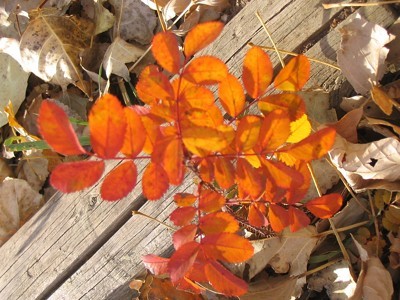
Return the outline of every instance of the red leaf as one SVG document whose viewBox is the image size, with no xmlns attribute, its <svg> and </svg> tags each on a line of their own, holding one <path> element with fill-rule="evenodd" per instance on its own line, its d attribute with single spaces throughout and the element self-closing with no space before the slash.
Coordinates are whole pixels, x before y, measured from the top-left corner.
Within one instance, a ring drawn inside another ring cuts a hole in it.
<svg viewBox="0 0 400 300">
<path fill-rule="evenodd" d="M 217 291 L 227 296 L 240 296 L 246 293 L 248 288 L 247 283 L 241 279 L 235 276 L 221 265 L 221 264 L 216 261 L 209 261 L 205 266 L 205 273 L 210 283 L 215 289 Z"/>
<path fill-rule="evenodd" d="M 237 162 L 236 173 L 236 180 L 240 188 L 254 199 L 258 198 L 264 190 L 265 184 L 265 177 L 259 171 L 259 170 L 252 167 L 249 162 L 243 159 L 239 158 Z"/>
<path fill-rule="evenodd" d="M 173 235 L 173 240 L 174 248 L 177 250 L 183 245 L 194 240 L 195 237 L 197 232 L 197 227 L 194 223 L 189 225 L 185 226 L 176 231 Z"/>
<path fill-rule="evenodd" d="M 214 168 L 214 173 L 215 179 L 220 187 L 226 189 L 230 188 L 234 183 L 235 177 L 234 179 L 235 170 L 233 165 L 231 161 L 230 160 L 223 157 L 219 157 L 215 159 Z"/>
<path fill-rule="evenodd" d="M 120 151 L 125 155 L 132 158 L 136 157 L 142 150 L 146 140 L 146 130 L 141 120 L 140 116 L 136 110 L 137 106 L 124 107 L 125 116 L 127 121 L 127 125 L 126 132 L 123 145 Z"/>
<path fill-rule="evenodd" d="M 103 173 L 105 168 L 104 161 L 85 161 L 64 163 L 59 165 L 55 168 L 51 174 L 50 179 L 50 184 L 58 190 L 64 193 L 69 193 L 79 191 L 91 186 L 95 184 L 101 177 Z"/>
<path fill-rule="evenodd" d="M 226 212 L 218 212 L 214 213 L 208 214 L 200 218 L 199 223 L 199 227 L 205 235 L 213 234 L 225 232 L 234 233 L 239 230 L 239 225 L 235 218 L 230 214 Z"/>
<path fill-rule="evenodd" d="M 143 256 L 142 255 L 142 260 L 145 266 L 152 274 L 156 275 L 160 275 L 168 273 L 167 265 L 168 265 L 169 260 L 170 259 L 161 257 L 151 254 Z"/>
<path fill-rule="evenodd" d="M 191 30 L 190 30 L 185 39 L 184 44 L 184 53 L 187 58 L 189 58 L 196 53 L 210 44 L 218 37 L 222 30 L 224 26 L 223 22 L 219 22 L 213 21 L 215 22 L 207 22 L 200 24 L 196 26 Z"/>
<path fill-rule="evenodd" d="M 287 91 L 299 91 L 305 84 L 308 80 L 310 76 L 310 64 L 308 58 L 303 55 L 298 55 L 290 60 L 288 64 L 279 72 L 274 81 L 275 88 L 280 90 Z"/>
<path fill-rule="evenodd" d="M 243 110 L 245 106 L 245 97 L 244 90 L 239 80 L 235 76 L 228 74 L 226 78 L 222 80 L 219 86 L 219 98 L 222 105 L 226 112 L 233 117 L 237 117 Z"/>
<path fill-rule="evenodd" d="M 123 107 L 117 98 L 110 94 L 106 94 L 98 99 L 89 112 L 89 119 L 90 139 L 92 147 L 99 157 L 106 158 L 114 158 L 123 146 L 126 129 L 126 121 Z"/>
<path fill-rule="evenodd" d="M 259 144 L 264 150 L 269 151 L 274 151 L 280 146 L 285 143 L 290 134 L 290 120 L 288 116 L 284 111 L 280 110 L 275 110 L 270 113 L 265 117 L 263 121 L 260 129 L 259 140 Z"/>
<path fill-rule="evenodd" d="M 208 258 L 218 259 L 219 260 L 232 263 L 237 263 L 245 261 L 252 257 L 254 251 L 253 247 L 249 241 L 245 238 L 233 233 L 228 233 L 224 233 L 214 234 L 207 235 L 202 239 L 201 244 Z"/>
<path fill-rule="evenodd" d="M 159 99 L 166 100 L 170 100 L 174 99 L 174 92 L 171 84 L 168 78 L 164 73 L 160 72 L 158 68 L 154 65 L 149 65 L 143 69 L 140 75 L 138 83 L 136 86 L 136 90 L 138 94 L 140 99 L 147 104 L 151 104 Z"/>
<path fill-rule="evenodd" d="M 260 117 L 252 115 L 248 115 L 239 120 L 239 124 L 237 128 L 235 139 L 236 145 L 236 150 L 239 152 L 245 152 L 253 148 L 258 141 L 261 124 L 261 120 Z"/>
<path fill-rule="evenodd" d="M 299 95 L 292 93 L 283 93 L 281 94 L 277 94 L 271 95 L 264 97 L 258 101 L 258 106 L 261 112 L 265 115 L 267 115 L 272 112 L 276 110 L 282 110 L 286 112 L 289 116 L 291 121 L 295 121 L 296 120 L 306 113 L 306 109 L 305 104 L 303 100 Z"/>
<path fill-rule="evenodd" d="M 154 163 L 150 163 L 144 172 L 142 180 L 142 185 L 143 193 L 148 200 L 155 200 L 161 198 L 167 190 L 169 186 L 168 175 L 160 165 Z"/>
<path fill-rule="evenodd" d="M 290 205 L 288 211 L 289 215 L 289 219 L 290 227 L 291 232 L 295 232 L 309 225 L 310 221 L 310 220 L 304 212 Z"/>
<path fill-rule="evenodd" d="M 304 198 L 308 191 L 311 183 L 311 175 L 308 168 L 306 163 L 300 161 L 296 166 L 295 164 L 295 169 L 301 173 L 303 177 L 303 184 L 300 186 L 296 187 L 292 187 L 287 191 L 286 195 L 286 199 L 287 203 L 292 204 L 299 202 Z"/>
<path fill-rule="evenodd" d="M 272 204 L 270 204 L 269 209 L 268 217 L 270 222 L 271 228 L 276 232 L 280 232 L 286 227 L 290 224 L 288 211 L 286 210 L 282 207 L 278 205 Z"/>
<path fill-rule="evenodd" d="M 254 99 L 259 97 L 263 95 L 271 82 L 273 74 L 273 70 L 271 62 L 268 55 L 259 47 L 253 46 L 247 53 L 244 60 L 243 67 L 243 72 L 242 79 L 245 87 L 249 95 Z"/>
<path fill-rule="evenodd" d="M 171 281 L 174 283 L 178 281 L 179 279 L 183 278 L 193 265 L 198 253 L 199 249 L 199 245 L 196 241 L 192 241 L 183 245 L 177 250 L 173 254 L 168 264 L 168 270 L 170 274 Z"/>
<path fill-rule="evenodd" d="M 152 42 L 152 52 L 159 65 L 168 71 L 175 74 L 179 72 L 180 66 L 180 55 L 178 42 L 175 34 L 169 31 L 164 32 L 160 32 L 155 35 Z"/>
<path fill-rule="evenodd" d="M 269 174 L 269 179 L 272 179 L 275 185 L 280 188 L 285 189 L 296 188 L 301 186 L 303 182 L 303 177 L 301 173 L 290 167 L 282 163 L 277 161 L 268 160 L 264 159 L 263 163 L 267 170 Z"/>
<path fill-rule="evenodd" d="M 198 210 L 194 207 L 189 206 L 191 207 L 180 207 L 174 210 L 170 215 L 170 220 L 177 226 L 185 226 L 189 224 L 193 219 L 197 211 Z"/>
<path fill-rule="evenodd" d="M 131 190 L 135 187 L 137 179 L 137 169 L 135 163 L 132 161 L 126 161 L 118 166 L 107 174 L 101 186 L 101 195 L 104 200 L 109 201 L 113 201 L 121 199 L 128 195 Z"/>
<path fill-rule="evenodd" d="M 228 69 L 226 65 L 219 59 L 215 57 L 209 56 L 202 56 L 192 60 L 190 64 L 186 67 L 182 75 L 184 79 L 197 84 L 204 85 L 208 85 L 215 84 L 220 82 L 226 78 L 228 74 Z"/>
<path fill-rule="evenodd" d="M 174 195 L 174 200 L 177 206 L 182 207 L 191 206 L 197 199 L 198 198 L 194 195 L 189 193 L 178 193 Z"/>
<path fill-rule="evenodd" d="M 341 195 L 339 194 L 333 193 L 335 194 L 330 194 L 308 201 L 305 205 L 307 209 L 311 211 L 314 215 L 320 218 L 324 219 L 332 217 L 340 208 L 342 205 L 343 199 Z"/>
<path fill-rule="evenodd" d="M 199 202 L 199 206 L 198 206 L 201 211 L 208 213 L 214 212 L 220 210 L 223 205 L 224 205 L 226 201 L 224 197 L 220 194 L 214 191 L 210 190 L 202 190 L 200 196 Z"/>
<path fill-rule="evenodd" d="M 37 122 L 40 133 L 43 138 L 51 147 L 55 151 L 64 155 L 74 155 L 85 154 L 86 152 L 80 144 L 72 126 L 69 121 L 67 115 L 61 107 L 50 101 L 44 100 L 41 105 Z"/>
<path fill-rule="evenodd" d="M 269 223 L 267 218 L 266 217 L 266 208 L 264 203 L 254 202 L 250 205 L 249 209 L 248 218 L 249 223 L 253 226 L 258 227 L 268 226 Z"/>
</svg>

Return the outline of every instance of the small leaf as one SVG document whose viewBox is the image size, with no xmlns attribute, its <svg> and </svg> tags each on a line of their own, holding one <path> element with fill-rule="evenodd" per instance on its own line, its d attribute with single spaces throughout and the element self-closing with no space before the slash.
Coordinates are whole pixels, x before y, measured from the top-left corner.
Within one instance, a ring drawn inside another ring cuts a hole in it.
<svg viewBox="0 0 400 300">
<path fill-rule="evenodd" d="M 185 69 L 182 75 L 184 79 L 185 79 L 196 84 L 205 85 L 210 85 L 219 83 L 227 77 L 228 73 L 228 69 L 226 65 L 219 59 L 215 57 L 209 56 L 202 56 L 194 59 L 189 64 Z"/>
<path fill-rule="evenodd" d="M 273 180 L 274 184 L 278 187 L 284 189 L 294 189 L 301 186 L 303 183 L 303 178 L 302 174 L 293 168 L 286 165 L 281 162 L 270 160 L 263 160 L 263 163 L 267 170 L 269 175 L 269 179 Z"/>
<path fill-rule="evenodd" d="M 118 166 L 107 174 L 101 186 L 101 196 L 104 200 L 109 201 L 113 201 L 121 199 L 128 195 L 131 190 L 135 187 L 137 180 L 137 169 L 135 163 L 132 161 L 126 161 Z"/>
<path fill-rule="evenodd" d="M 252 115 L 248 115 L 239 120 L 239 124 L 237 128 L 235 139 L 236 145 L 236 150 L 239 152 L 244 152 L 249 150 L 253 148 L 258 141 L 261 124 L 261 120 L 260 117 Z"/>
<path fill-rule="evenodd" d="M 207 235 L 202 239 L 201 243 L 202 247 L 206 253 L 207 257 L 220 260 L 225 262 L 236 263 L 242 262 L 252 257 L 254 251 L 253 247 L 249 241 L 245 238 L 233 233 L 220 233 L 214 234 Z"/>
<path fill-rule="evenodd" d="M 270 222 L 271 228 L 276 232 L 280 232 L 290 224 L 288 211 L 286 210 L 282 207 L 278 205 L 272 204 L 270 204 L 269 209 L 268 217 Z"/>
<path fill-rule="evenodd" d="M 295 232 L 309 225 L 310 221 L 310 220 L 304 212 L 290 205 L 288 210 L 289 216 L 290 232 Z"/>
<path fill-rule="evenodd" d="M 199 206 L 198 206 L 201 211 L 208 213 L 214 212 L 220 210 L 225 203 L 226 201 L 224 197 L 220 194 L 217 192 L 210 190 L 202 190 L 200 195 L 199 202 Z"/>
<path fill-rule="evenodd" d="M 193 265 L 197 256 L 198 252 L 200 248 L 198 242 L 193 241 L 183 245 L 177 250 L 173 254 L 168 264 L 168 272 L 169 270 L 171 280 L 173 283 L 184 277 Z"/>
<path fill-rule="evenodd" d="M 110 94 L 106 94 L 98 99 L 89 112 L 89 124 L 91 145 L 98 156 L 105 158 L 114 158 L 123 146 L 126 129 L 126 125 L 125 115 L 123 107 L 117 98 Z"/>
<path fill-rule="evenodd" d="M 133 158 L 137 156 L 142 150 L 146 140 L 146 131 L 139 114 L 136 111 L 136 106 L 131 106 L 129 107 L 125 107 L 124 110 L 125 116 L 127 121 L 127 125 L 126 132 L 123 145 L 121 149 L 121 152 L 128 157 Z"/>
<path fill-rule="evenodd" d="M 226 296 L 240 296 L 246 293 L 248 288 L 246 282 L 239 278 L 235 276 L 221 265 L 221 264 L 216 261 L 209 261 L 205 266 L 205 273 L 210 283 L 215 289 L 217 291 L 224 294 Z"/>
<path fill-rule="evenodd" d="M 174 195 L 174 200 L 177 206 L 181 207 L 192 206 L 197 199 L 197 198 L 195 195 L 188 193 L 178 193 Z"/>
<path fill-rule="evenodd" d="M 390 98 L 386 92 L 384 90 L 377 86 L 373 86 L 371 90 L 371 95 L 373 100 L 386 115 L 391 115 L 393 110 L 393 104 L 394 100 Z"/>
<path fill-rule="evenodd" d="M 223 22 L 219 22 L 213 21 L 215 22 L 207 22 L 199 24 L 192 29 L 187 35 L 184 42 L 184 53 L 187 58 L 189 58 L 196 53 L 210 44 L 218 37 L 222 30 L 224 26 Z"/>
<path fill-rule="evenodd" d="M 67 115 L 61 107 L 52 102 L 46 100 L 42 102 L 39 112 L 38 123 L 39 130 L 41 135 L 52 148 L 55 151 L 64 155 L 74 155 L 85 154 L 86 152 L 80 144 L 72 126 L 69 121 Z"/>
<path fill-rule="evenodd" d="M 271 82 L 273 74 L 272 64 L 268 56 L 260 47 L 254 46 L 247 53 L 244 59 L 242 80 L 247 91 L 250 96 L 255 99 L 263 95 Z"/>
<path fill-rule="evenodd" d="M 193 224 L 191 224 L 183 227 L 176 231 L 173 235 L 173 242 L 175 250 L 178 250 L 181 246 L 194 240 L 195 237 L 197 232 L 197 225 Z"/>
<path fill-rule="evenodd" d="M 169 100 L 174 99 L 174 92 L 171 84 L 168 78 L 164 73 L 160 72 L 156 65 L 151 65 L 144 68 L 140 75 L 139 80 L 136 86 L 136 90 L 140 99 L 147 104 L 150 104 L 159 99 L 165 100 Z"/>
<path fill-rule="evenodd" d="M 311 126 L 310 122 L 309 122 L 306 114 L 305 114 L 297 120 L 290 123 L 290 135 L 287 140 L 286 142 L 289 143 L 295 143 L 299 142 L 310 135 L 311 131 Z"/>
<path fill-rule="evenodd" d="M 220 233 L 225 232 L 234 233 L 239 230 L 239 224 L 234 217 L 230 214 L 226 212 L 216 212 L 214 213 L 208 214 L 200 218 L 199 224 L 199 228 L 202 230 L 205 235 Z"/>
<path fill-rule="evenodd" d="M 156 275 L 160 275 L 168 273 L 167 265 L 168 265 L 169 260 L 170 259 L 161 257 L 151 254 L 147 254 L 149 255 L 142 256 L 142 261 L 145 266 L 152 274 Z"/>
<path fill-rule="evenodd" d="M 268 226 L 269 223 L 267 218 L 266 217 L 266 208 L 264 203 L 254 202 L 249 206 L 248 220 L 251 225 L 257 227 L 261 227 Z"/>
<path fill-rule="evenodd" d="M 148 200 L 156 200 L 162 197 L 167 190 L 169 186 L 169 182 L 167 173 L 164 170 L 160 165 L 154 163 L 150 163 L 144 172 L 142 180 L 142 185 L 143 193 Z"/>
<path fill-rule="evenodd" d="M 285 143 L 290 133 L 290 121 L 289 117 L 285 111 L 279 110 L 275 110 L 268 114 L 264 119 L 261 125 L 259 136 L 259 144 L 264 150 L 269 151 L 273 151 Z"/>
<path fill-rule="evenodd" d="M 164 32 L 160 32 L 155 35 L 152 42 L 152 52 L 159 65 L 161 66 L 169 72 L 177 74 L 180 69 L 180 56 L 179 47 L 176 35 L 168 30 Z"/>
<path fill-rule="evenodd" d="M 95 184 L 101 177 L 103 173 L 105 168 L 104 161 L 92 161 L 70 162 L 61 164 L 56 167 L 51 174 L 50 179 L 50 184 L 58 190 L 64 193 L 69 193 L 79 191 L 89 187 Z"/>
<path fill-rule="evenodd" d="M 320 218 L 324 219 L 332 217 L 340 208 L 342 205 L 343 199 L 341 195 L 339 194 L 333 193 L 335 194 L 330 194 L 308 201 L 305 205 L 307 209 L 311 211 L 314 215 Z"/>
<path fill-rule="evenodd" d="M 302 116 L 306 111 L 305 104 L 303 100 L 299 95 L 292 93 L 284 93 L 280 94 L 276 94 L 267 96 L 263 98 L 258 101 L 258 106 L 260 110 L 264 115 L 268 115 L 271 112 L 278 110 L 282 110 L 288 113 L 289 117 L 292 121 L 296 120 Z"/>
<path fill-rule="evenodd" d="M 189 224 L 193 219 L 196 214 L 197 210 L 195 207 L 190 206 L 188 207 L 180 207 L 176 209 L 172 212 L 170 216 L 170 220 L 177 226 L 185 226 Z"/>
<path fill-rule="evenodd" d="M 230 188 L 234 183 L 235 177 L 234 178 L 235 171 L 234 167 L 231 161 L 230 160 L 223 157 L 217 157 L 214 164 L 214 175 L 215 179 L 220 187 L 226 189 Z"/>
<path fill-rule="evenodd" d="M 237 117 L 243 110 L 245 106 L 245 96 L 243 88 L 239 80 L 235 76 L 228 74 L 226 78 L 222 80 L 219 86 L 219 98 L 222 105 L 226 112 L 233 117 Z"/>
<path fill-rule="evenodd" d="M 307 57 L 303 55 L 298 55 L 290 60 L 288 64 L 279 72 L 274 81 L 275 88 L 284 91 L 299 91 L 305 84 L 308 80 L 310 76 L 310 65 L 309 61 Z"/>
<path fill-rule="evenodd" d="M 238 159 L 237 163 L 236 172 L 236 181 L 241 189 L 251 196 L 254 199 L 258 198 L 264 190 L 265 182 L 265 178 L 254 168 L 244 159 Z"/>
</svg>

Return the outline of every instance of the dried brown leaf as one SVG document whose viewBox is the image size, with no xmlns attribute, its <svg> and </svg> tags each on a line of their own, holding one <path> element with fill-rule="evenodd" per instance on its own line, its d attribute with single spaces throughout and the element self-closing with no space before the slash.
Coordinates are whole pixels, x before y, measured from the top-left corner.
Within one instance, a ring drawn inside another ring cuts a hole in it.
<svg viewBox="0 0 400 300">
<path fill-rule="evenodd" d="M 399 236 L 397 237 L 394 236 L 393 233 L 389 233 L 388 237 L 391 243 L 390 249 L 390 253 L 389 257 L 390 267 L 394 269 L 400 268 L 400 240 Z"/>
<path fill-rule="evenodd" d="M 249 286 L 248 292 L 244 295 L 240 297 L 240 300 L 277 300 L 275 299 L 284 300 L 289 300 L 294 292 L 296 284 L 297 279 L 296 277 L 282 276 L 271 278 L 263 278 L 250 283 Z"/>
</svg>

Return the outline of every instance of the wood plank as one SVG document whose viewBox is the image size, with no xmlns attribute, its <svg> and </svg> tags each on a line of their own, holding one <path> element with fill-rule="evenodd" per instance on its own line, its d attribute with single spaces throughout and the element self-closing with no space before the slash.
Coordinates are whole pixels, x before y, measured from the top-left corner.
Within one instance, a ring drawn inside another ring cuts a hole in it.
<svg viewBox="0 0 400 300">
<path fill-rule="evenodd" d="M 161 226 L 157 226 L 139 216 L 133 216 L 96 254 L 56 291 L 51 295 L 50 299 L 63 299 L 67 295 L 73 295 L 72 298 L 87 299 L 100 298 L 99 295 L 106 299 L 127 299 L 131 293 L 128 287 L 128 282 L 134 277 L 145 271 L 140 256 L 150 253 L 163 255 L 171 244 L 170 233 Z M 241 60 L 236 57 L 243 57 L 247 47 L 243 46 L 249 41 L 266 41 L 258 22 L 254 22 L 253 12 L 259 10 L 270 20 L 277 20 L 273 23 L 267 24 L 274 38 L 287 50 L 294 50 L 307 41 L 310 35 L 316 35 L 321 29 L 321 24 L 314 20 L 325 20 L 324 26 L 329 26 L 329 21 L 336 12 L 329 16 L 322 10 L 314 11 L 307 15 L 305 19 L 297 18 L 297 24 L 290 24 L 291 34 L 295 35 L 296 39 L 291 39 L 285 32 L 284 25 L 287 19 L 279 21 L 279 15 L 288 16 L 287 10 L 303 11 L 299 7 L 305 7 L 308 1 L 298 1 L 288 2 L 284 4 L 253 0 L 225 29 L 221 37 L 203 52 L 221 57 L 230 65 L 231 71 L 241 70 Z M 337 29 L 318 41 L 306 54 L 321 59 L 326 59 L 326 47 L 321 46 L 325 44 L 329 45 L 336 50 L 340 37 Z M 339 74 L 324 66 L 313 66 L 312 80 L 320 84 L 326 84 L 330 89 Z M 395 18 L 394 14 L 384 8 L 362 10 L 370 19 L 387 26 L 394 22 Z M 140 209 L 148 214 L 161 220 L 165 220 L 173 206 L 167 201 L 160 204 L 163 208 L 151 207 L 149 202 Z M 185 189 L 190 190 L 194 188 L 185 181 Z M 241 36 L 233 35 L 233 32 L 242 32 Z M 281 41 L 290 42 L 288 47 Z M 141 236 L 145 236 L 147 238 L 141 241 Z M 335 58 L 335 52 L 329 58 Z M 252 33 L 247 35 L 247 30 Z M 324 38 L 328 43 L 324 42 Z"/>
</svg>

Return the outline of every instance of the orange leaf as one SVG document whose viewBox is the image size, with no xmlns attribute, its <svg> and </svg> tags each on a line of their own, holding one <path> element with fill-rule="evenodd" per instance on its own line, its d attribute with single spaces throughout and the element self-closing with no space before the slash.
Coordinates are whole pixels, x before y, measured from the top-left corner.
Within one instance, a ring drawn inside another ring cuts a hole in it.
<svg viewBox="0 0 400 300">
<path fill-rule="evenodd" d="M 234 183 L 235 177 L 234 179 L 235 170 L 233 165 L 231 161 L 230 160 L 223 157 L 219 157 L 215 159 L 214 168 L 214 173 L 215 179 L 220 187 L 226 189 L 230 188 Z"/>
<path fill-rule="evenodd" d="M 184 126 L 184 119 L 190 120 L 189 126 L 194 125 L 207 127 L 216 128 L 223 124 L 223 117 L 220 109 L 214 105 L 206 109 L 202 109 L 190 108 L 182 112 L 184 115 L 184 118 L 182 118 L 181 119 L 181 125 Z"/>
<path fill-rule="evenodd" d="M 202 180 L 209 183 L 214 179 L 214 172 L 213 168 L 214 164 L 214 159 L 210 158 L 206 158 L 201 160 L 198 166 L 199 173 Z"/>
<path fill-rule="evenodd" d="M 150 104 L 159 99 L 165 100 L 169 100 L 174 99 L 174 92 L 171 84 L 168 78 L 164 73 L 160 72 L 157 66 L 153 65 L 149 65 L 143 69 L 140 75 L 139 80 L 136 86 L 136 90 L 140 99 L 145 103 Z"/>
<path fill-rule="evenodd" d="M 274 151 L 283 144 L 285 143 L 290 134 L 290 120 L 286 112 L 280 110 L 276 110 L 269 113 L 264 119 L 261 126 L 260 130 L 259 139 L 259 143 L 262 148 L 267 151 Z"/>
<path fill-rule="evenodd" d="M 92 147 L 99 157 L 106 158 L 114 158 L 123 146 L 127 124 L 123 107 L 117 98 L 110 94 L 106 94 L 98 99 L 90 111 L 88 119 L 89 119 L 90 139 Z"/>
<path fill-rule="evenodd" d="M 291 187 L 287 192 L 285 198 L 286 196 L 286 199 L 287 203 L 292 204 L 299 202 L 304 198 L 308 191 L 311 183 L 311 175 L 306 163 L 299 161 L 299 163 L 298 163 L 294 166 L 296 170 L 300 172 L 303 177 L 303 184 L 300 186 L 295 187 L 295 186 Z"/>
<path fill-rule="evenodd" d="M 168 272 L 169 270 L 171 280 L 173 283 L 184 277 L 185 275 L 190 269 L 193 265 L 199 250 L 199 244 L 194 241 L 182 245 L 178 250 L 176 250 L 173 254 L 168 264 Z"/>
<path fill-rule="evenodd" d="M 141 116 L 142 122 L 145 128 L 146 132 L 146 140 L 143 149 L 144 152 L 149 154 L 153 153 L 154 145 L 156 142 L 157 137 L 161 134 L 160 127 L 160 125 L 164 122 L 162 121 L 161 121 L 156 117 L 150 114 L 144 114 L 142 115 Z"/>
<path fill-rule="evenodd" d="M 167 190 L 169 186 L 168 175 L 161 166 L 155 163 L 150 163 L 144 172 L 142 180 L 142 185 L 143 193 L 148 200 L 155 200 L 161 198 Z"/>
<path fill-rule="evenodd" d="M 182 75 L 184 79 L 197 84 L 203 85 L 207 85 L 216 84 L 220 82 L 226 78 L 228 74 L 228 69 L 226 65 L 219 59 L 215 57 L 209 56 L 202 56 L 192 60 L 190 63 L 185 69 Z"/>
<path fill-rule="evenodd" d="M 242 80 L 247 91 L 250 96 L 255 99 L 263 95 L 271 82 L 273 74 L 273 70 L 271 62 L 269 57 L 260 47 L 254 46 L 247 53 L 244 59 Z"/>
<path fill-rule="evenodd" d="M 71 162 L 60 164 L 56 167 L 51 174 L 50 179 L 50 184 L 55 188 L 60 191 L 64 193 L 69 193 L 79 191 L 91 186 L 95 184 L 100 178 L 103 173 L 105 168 L 104 161 L 89 161 Z"/>
<path fill-rule="evenodd" d="M 161 257 L 151 254 L 143 256 L 142 257 L 142 261 L 145 266 L 152 274 L 156 275 L 160 275 L 168 273 L 167 267 L 169 260 L 170 259 Z"/>
<path fill-rule="evenodd" d="M 227 296 L 240 296 L 246 293 L 248 288 L 247 283 L 243 280 L 235 276 L 221 265 L 221 264 L 216 261 L 209 261 L 205 266 L 205 273 L 208 279 L 210 284 L 215 288 L 215 290 Z"/>
<path fill-rule="evenodd" d="M 236 145 L 236 150 L 239 152 L 244 152 L 252 149 L 257 142 L 258 141 L 261 124 L 261 120 L 260 117 L 252 115 L 248 115 L 239 120 L 239 124 L 237 128 L 235 139 Z"/>
<path fill-rule="evenodd" d="M 234 233 L 239 230 L 239 225 L 235 218 L 230 214 L 226 212 L 216 212 L 214 213 L 208 214 L 200 218 L 199 224 L 199 228 L 202 230 L 205 235 L 220 233 L 225 232 Z"/>
<path fill-rule="evenodd" d="M 208 213 L 214 212 L 220 210 L 225 203 L 226 201 L 224 197 L 220 194 L 214 191 L 210 190 L 202 190 L 200 195 L 199 202 L 199 206 L 198 206 L 201 211 Z"/>
<path fill-rule="evenodd" d="M 308 80 L 310 76 L 310 63 L 307 57 L 303 55 L 298 55 L 290 60 L 288 64 L 279 72 L 274 81 L 275 88 L 280 90 L 287 91 L 299 91 L 305 85 Z"/>
<path fill-rule="evenodd" d="M 51 147 L 55 151 L 64 155 L 74 155 L 85 154 L 86 152 L 80 144 L 72 126 L 69 121 L 68 117 L 64 110 L 56 104 L 47 100 L 44 100 L 41 105 L 39 112 L 39 116 L 37 121 L 40 133 L 43 138 Z"/>
<path fill-rule="evenodd" d="M 333 193 L 335 194 L 330 194 L 308 201 L 305 205 L 307 209 L 311 211 L 314 215 L 320 218 L 324 219 L 332 217 L 340 208 L 342 205 L 343 199 L 341 195 L 339 194 Z"/>
<path fill-rule="evenodd" d="M 177 250 L 183 245 L 194 240 L 195 237 L 197 232 L 197 225 L 193 224 L 192 224 L 185 226 L 176 231 L 173 235 L 173 240 L 174 248 Z"/>
<path fill-rule="evenodd" d="M 194 207 L 190 206 L 186 207 L 180 207 L 174 210 L 170 215 L 170 220 L 177 226 L 185 226 L 189 224 L 193 219 L 197 211 L 198 210 Z"/>
<path fill-rule="evenodd" d="M 336 132 L 334 128 L 328 127 L 322 129 L 306 138 L 298 143 L 287 146 L 278 150 L 278 152 L 287 155 L 279 158 L 289 165 L 293 165 L 296 160 L 301 160 L 305 162 L 320 158 L 326 154 L 330 150 L 333 145 L 335 140 Z"/>
<path fill-rule="evenodd" d="M 258 101 L 258 106 L 260 110 L 264 115 L 268 115 L 271 112 L 278 110 L 282 110 L 288 113 L 290 120 L 294 121 L 301 117 L 302 115 L 306 113 L 306 109 L 305 104 L 303 100 L 299 95 L 292 93 L 283 93 L 281 94 L 277 94 L 271 95 L 264 97 Z"/>
<path fill-rule="evenodd" d="M 186 102 L 190 107 L 194 108 L 205 109 L 205 110 L 214 105 L 214 96 L 212 92 L 208 89 L 202 86 L 191 86 L 193 87 L 188 87 L 183 90 L 180 94 L 178 100 L 181 102 L 179 103 Z"/>
<path fill-rule="evenodd" d="M 273 180 L 274 184 L 278 187 L 284 189 L 288 189 L 292 188 L 294 189 L 301 186 L 303 182 L 303 177 L 301 173 L 290 167 L 280 162 L 269 160 L 263 160 L 263 163 L 267 170 L 269 174 L 269 179 Z"/>
<path fill-rule="evenodd" d="M 244 90 L 239 80 L 235 76 L 228 74 L 226 78 L 222 80 L 219 86 L 219 98 L 222 105 L 226 112 L 233 117 L 237 117 L 243 110 L 245 106 L 245 99 Z"/>
<path fill-rule="evenodd" d="M 309 225 L 310 221 L 310 220 L 304 212 L 290 205 L 288 210 L 289 216 L 289 220 L 290 228 L 291 232 L 295 232 Z"/>
<path fill-rule="evenodd" d="M 121 164 L 107 174 L 101 186 L 101 196 L 104 200 L 109 201 L 114 201 L 123 198 L 128 195 L 131 190 L 135 187 L 137 179 L 137 170 L 136 166 L 134 162 L 129 160 Z"/>
<path fill-rule="evenodd" d="M 159 65 L 169 72 L 174 73 L 178 73 L 180 68 L 180 56 L 179 47 L 178 43 L 177 38 L 171 31 L 167 31 L 165 32 L 160 32 L 155 35 L 152 42 L 152 52 L 154 57 L 157 61 Z"/>
<path fill-rule="evenodd" d="M 225 262 L 236 263 L 242 262 L 252 257 L 254 251 L 253 247 L 249 241 L 245 238 L 233 233 L 228 233 L 224 232 L 224 233 L 213 234 L 207 235 L 202 239 L 201 243 L 202 247 L 206 254 L 207 258 L 217 259 Z"/>
<path fill-rule="evenodd" d="M 146 131 L 139 114 L 136 111 L 136 106 L 124 107 L 125 116 L 127 121 L 127 125 L 126 132 L 123 145 L 121 149 L 121 152 L 128 157 L 133 158 L 137 156 L 142 150 L 146 140 Z"/>
<path fill-rule="evenodd" d="M 169 132 L 167 136 L 160 136 L 156 142 L 155 147 L 152 154 L 152 161 L 161 165 L 167 174 L 170 183 L 175 185 L 179 185 L 182 181 L 184 176 L 185 170 L 183 163 L 183 151 L 181 142 L 173 132 Z"/>
<path fill-rule="evenodd" d="M 249 209 L 248 218 L 249 223 L 253 226 L 258 227 L 268 226 L 268 220 L 266 217 L 266 208 L 264 203 L 254 202 L 250 205 Z"/>
<path fill-rule="evenodd" d="M 188 193 L 178 193 L 174 195 L 174 200 L 177 206 L 182 207 L 189 206 L 193 205 L 197 198 L 195 195 Z"/>
<path fill-rule="evenodd" d="M 194 126 L 182 129 L 183 142 L 185 146 L 189 151 L 198 156 L 202 157 L 206 155 L 210 152 L 223 150 L 225 148 L 231 143 L 234 137 L 234 131 L 232 127 L 225 125 L 221 125 L 216 128 L 205 127 L 199 126 Z"/>
<path fill-rule="evenodd" d="M 286 210 L 282 207 L 278 205 L 272 204 L 270 204 L 269 209 L 268 217 L 270 222 L 271 228 L 276 232 L 281 232 L 285 227 L 289 226 L 290 223 L 289 218 L 289 214 L 287 210 Z"/>
<path fill-rule="evenodd" d="M 236 173 L 236 181 L 241 189 L 248 194 L 254 199 L 258 198 L 264 190 L 265 183 L 265 179 L 263 175 L 256 169 L 251 166 L 246 160 L 239 158 L 237 162 Z"/>
<path fill-rule="evenodd" d="M 196 26 L 191 30 L 190 30 L 185 39 L 184 44 L 184 53 L 187 58 L 189 58 L 196 53 L 207 46 L 211 43 L 218 37 L 222 30 L 225 25 L 221 22 L 213 21 L 215 22 L 207 22 L 200 24 Z"/>
</svg>

